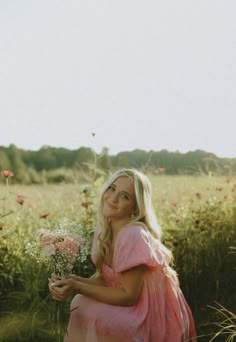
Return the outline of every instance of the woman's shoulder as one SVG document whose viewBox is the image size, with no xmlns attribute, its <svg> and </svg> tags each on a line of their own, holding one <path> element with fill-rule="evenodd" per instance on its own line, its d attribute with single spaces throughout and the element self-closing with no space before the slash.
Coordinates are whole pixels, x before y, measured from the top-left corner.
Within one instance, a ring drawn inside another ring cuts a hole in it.
<svg viewBox="0 0 236 342">
<path fill-rule="evenodd" d="M 140 240 L 138 239 L 150 240 L 151 236 L 151 235 L 147 228 L 144 224 L 140 223 L 140 224 L 137 222 L 138 223 L 134 223 L 127 225 L 124 227 L 122 229 L 119 233 L 117 239 L 119 240 L 134 241 Z"/>
<path fill-rule="evenodd" d="M 154 241 L 148 229 L 145 225 L 133 223 L 128 225 L 122 229 L 117 237 L 116 243 L 114 251 L 114 269 L 118 272 L 134 267 L 141 264 L 148 266 L 149 268 L 153 270 L 164 265 L 164 261 L 162 253 L 159 250 L 157 245 Z"/>
</svg>

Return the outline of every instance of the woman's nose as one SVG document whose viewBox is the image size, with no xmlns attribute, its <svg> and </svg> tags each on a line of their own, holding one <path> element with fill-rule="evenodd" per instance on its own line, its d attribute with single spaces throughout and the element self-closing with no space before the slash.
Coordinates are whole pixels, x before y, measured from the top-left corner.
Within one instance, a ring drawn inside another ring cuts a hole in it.
<svg viewBox="0 0 236 342">
<path fill-rule="evenodd" d="M 112 202 L 117 202 L 119 197 L 119 194 L 114 192 L 112 195 Z"/>
</svg>

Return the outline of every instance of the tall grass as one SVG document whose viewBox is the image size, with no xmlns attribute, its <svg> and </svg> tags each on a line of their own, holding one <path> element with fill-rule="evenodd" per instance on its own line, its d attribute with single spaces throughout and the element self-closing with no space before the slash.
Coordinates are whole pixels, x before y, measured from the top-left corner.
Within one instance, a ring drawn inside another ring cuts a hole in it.
<svg viewBox="0 0 236 342">
<path fill-rule="evenodd" d="M 217 341 L 224 341 L 226 329 L 225 324 L 229 328 L 231 321 L 222 320 L 222 326 L 216 326 L 212 324 L 219 318 L 219 312 L 210 308 L 216 302 L 220 303 L 221 313 L 229 315 L 230 319 L 235 319 L 232 313 L 236 311 L 235 284 L 235 256 L 230 248 L 236 246 L 236 208 L 235 204 L 236 194 L 236 180 L 219 177 L 203 177 L 169 176 L 151 176 L 154 191 L 153 196 L 156 212 L 164 231 L 163 240 L 173 251 L 175 258 L 175 265 L 180 277 L 181 287 L 192 309 L 201 341 L 209 341 L 217 333 Z M 56 327 L 53 321 L 55 303 L 50 296 L 48 291 L 47 280 L 50 273 L 48 269 L 32 260 L 25 254 L 24 243 L 27 239 L 33 239 L 35 231 L 39 228 L 53 226 L 58 219 L 68 217 L 85 226 L 88 231 L 88 239 L 91 239 L 95 223 L 95 216 L 97 197 L 97 188 L 88 183 L 77 183 L 79 184 L 30 186 L 9 185 L 7 191 L 5 186 L 0 186 L 0 296 L 0 341 L 12 342 L 31 341 L 56 341 Z M 82 265 L 77 265 L 77 270 L 80 274 L 89 276 L 94 270 L 90 258 Z M 69 316 L 69 300 L 64 309 L 65 326 Z M 24 200 L 19 202 L 19 198 Z"/>
</svg>

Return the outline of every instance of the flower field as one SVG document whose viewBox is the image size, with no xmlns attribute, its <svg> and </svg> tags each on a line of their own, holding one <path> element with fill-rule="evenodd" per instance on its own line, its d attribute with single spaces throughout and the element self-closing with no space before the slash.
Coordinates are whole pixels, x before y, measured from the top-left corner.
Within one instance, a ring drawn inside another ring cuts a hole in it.
<svg viewBox="0 0 236 342">
<path fill-rule="evenodd" d="M 232 335 L 232 325 L 235 329 L 236 296 L 235 292 L 236 280 L 235 272 L 236 222 L 236 178 L 214 177 L 170 176 L 162 175 L 150 176 L 153 186 L 153 196 L 156 212 L 163 230 L 163 241 L 173 251 L 175 259 L 175 267 L 179 275 L 181 287 L 194 315 L 200 341 L 209 341 L 214 338 L 215 334 L 220 332 L 215 341 L 224 341 Z M 38 239 L 36 232 L 42 228 L 45 232 L 58 226 L 60 220 L 68 219 L 83 230 L 83 236 L 88 247 L 83 257 L 75 261 L 73 271 L 88 277 L 94 272 L 89 253 L 95 223 L 96 205 L 99 183 L 62 184 L 58 185 L 11 185 L 11 176 L 2 175 L 6 181 L 5 185 L 0 185 L 0 342 L 58 341 L 58 323 L 55 316 L 56 306 L 48 291 L 48 279 L 52 268 L 38 257 L 33 257 L 27 252 L 27 248 Z M 69 314 L 69 302 L 64 304 L 62 313 L 63 329 L 64 334 Z M 62 242 L 58 240 L 58 247 Z M 226 322 L 222 327 L 222 321 Z"/>
</svg>

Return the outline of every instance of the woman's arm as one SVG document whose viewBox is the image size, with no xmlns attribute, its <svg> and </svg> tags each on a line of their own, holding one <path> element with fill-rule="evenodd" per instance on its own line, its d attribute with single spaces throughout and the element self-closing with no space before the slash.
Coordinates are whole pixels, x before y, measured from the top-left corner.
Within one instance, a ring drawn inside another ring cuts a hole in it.
<svg viewBox="0 0 236 342">
<path fill-rule="evenodd" d="M 82 277 L 75 275 L 71 274 L 68 278 L 88 284 L 99 285 L 103 285 L 105 286 L 104 280 L 103 279 L 102 274 L 97 272 L 89 278 Z M 54 273 L 51 274 L 51 279 L 49 279 L 49 289 L 50 287 L 50 286 L 54 285 L 57 281 L 61 280 L 63 280 Z"/>
<path fill-rule="evenodd" d="M 51 287 L 51 292 L 54 298 L 60 301 L 64 300 L 71 295 L 75 293 L 79 293 L 86 296 L 94 299 L 101 302 L 114 305 L 125 306 L 131 306 L 137 303 L 141 293 L 143 285 L 145 270 L 146 272 L 146 266 L 140 265 L 129 270 L 121 273 L 120 282 L 120 287 L 116 288 L 86 283 L 79 280 L 71 279 L 66 279 L 58 281 Z"/>
<path fill-rule="evenodd" d="M 94 275 L 89 278 L 86 278 L 74 275 L 70 276 L 70 278 L 74 279 L 74 280 L 82 282 L 88 284 L 98 285 L 105 286 L 105 285 L 102 275 L 98 273 L 95 273 Z"/>
</svg>

